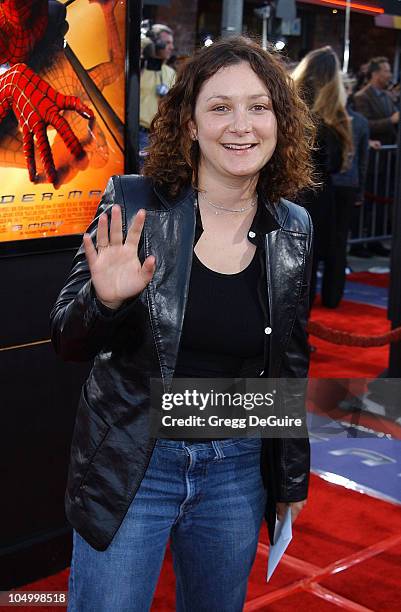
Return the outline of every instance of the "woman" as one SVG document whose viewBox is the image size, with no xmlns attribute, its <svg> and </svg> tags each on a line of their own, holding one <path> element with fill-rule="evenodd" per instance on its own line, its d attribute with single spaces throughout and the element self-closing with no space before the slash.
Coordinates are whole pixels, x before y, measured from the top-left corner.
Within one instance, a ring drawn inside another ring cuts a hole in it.
<svg viewBox="0 0 401 612">
<path fill-rule="evenodd" d="M 273 538 L 276 515 L 281 519 L 289 507 L 294 520 L 306 500 L 309 470 L 309 443 L 306 437 L 268 440 L 235 438 L 201 441 L 156 440 L 148 435 L 150 377 L 162 378 L 167 388 L 175 376 L 305 378 L 308 369 L 307 322 L 312 230 L 307 212 L 282 198 L 312 184 L 309 152 L 314 129 L 304 104 L 298 97 L 277 58 L 246 38 L 236 36 L 203 49 L 183 66 L 171 91 L 164 97 L 152 125 L 151 145 L 143 175 L 111 178 L 96 216 L 74 261 L 73 268 L 52 312 L 53 345 L 65 359 L 96 359 L 81 396 L 72 446 L 66 501 L 67 516 L 74 528 L 74 547 L 70 583 L 70 611 L 149 610 L 169 537 L 177 581 L 177 610 L 234 612 L 242 609 L 263 515 Z"/>
<path fill-rule="evenodd" d="M 365 117 L 351 108 L 348 103 L 354 80 L 343 75 L 343 83 L 348 96 L 347 105 L 347 112 L 352 122 L 352 133 L 354 154 L 349 168 L 332 176 L 332 182 L 334 191 L 336 218 L 336 263 L 334 272 L 333 307 L 338 306 L 343 296 L 345 285 L 347 261 L 347 243 L 350 232 L 352 237 L 352 220 L 354 216 L 354 224 L 358 233 L 360 207 L 363 203 L 364 197 L 369 155 L 369 123 Z"/>
<path fill-rule="evenodd" d="M 338 291 L 336 279 L 338 266 L 337 255 L 338 251 L 336 223 L 337 219 L 334 194 L 331 175 L 349 167 L 353 151 L 351 121 L 346 110 L 346 94 L 341 78 L 338 59 L 331 47 L 327 46 L 308 53 L 293 71 L 292 75 L 298 91 L 310 108 L 315 118 L 318 128 L 317 145 L 314 157 L 315 166 L 319 175 L 321 185 L 319 190 L 307 190 L 301 196 L 302 203 L 311 214 L 315 233 L 314 257 L 312 273 L 310 306 L 312 306 L 316 291 L 316 280 L 318 264 L 321 259 L 324 263 L 321 293 L 322 304 L 327 307 L 334 307 L 338 305 Z"/>
</svg>

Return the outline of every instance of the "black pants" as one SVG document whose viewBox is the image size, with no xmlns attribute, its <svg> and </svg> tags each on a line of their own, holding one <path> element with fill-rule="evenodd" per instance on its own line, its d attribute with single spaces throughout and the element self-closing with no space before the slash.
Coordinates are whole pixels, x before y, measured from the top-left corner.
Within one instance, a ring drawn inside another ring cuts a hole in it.
<svg viewBox="0 0 401 612">
<path fill-rule="evenodd" d="M 347 242 L 351 219 L 352 212 L 356 199 L 357 194 L 356 189 L 349 187 L 333 187 L 335 203 L 334 211 L 333 238 L 330 242 L 330 246 L 323 257 L 319 257 L 319 253 L 315 252 L 312 270 L 311 295 L 311 305 L 315 296 L 316 288 L 316 277 L 319 261 L 322 260 L 324 264 L 321 293 L 322 303 L 325 307 L 334 308 L 338 306 L 343 296 L 345 283 L 346 254 Z"/>
</svg>

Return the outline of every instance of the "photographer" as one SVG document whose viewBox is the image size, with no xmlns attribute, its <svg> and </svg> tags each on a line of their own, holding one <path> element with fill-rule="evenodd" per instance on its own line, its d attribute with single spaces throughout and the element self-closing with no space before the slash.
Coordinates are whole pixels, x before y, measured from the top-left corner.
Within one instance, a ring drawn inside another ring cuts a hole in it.
<svg viewBox="0 0 401 612">
<path fill-rule="evenodd" d="M 142 66 L 140 82 L 140 121 L 139 144 L 140 154 L 144 155 L 143 151 L 148 145 L 148 134 L 151 122 L 157 111 L 160 98 L 166 94 L 174 83 L 175 79 L 175 71 L 165 63 L 170 59 L 174 48 L 173 32 L 169 27 L 161 24 L 154 24 L 146 33 L 142 40 Z"/>
</svg>

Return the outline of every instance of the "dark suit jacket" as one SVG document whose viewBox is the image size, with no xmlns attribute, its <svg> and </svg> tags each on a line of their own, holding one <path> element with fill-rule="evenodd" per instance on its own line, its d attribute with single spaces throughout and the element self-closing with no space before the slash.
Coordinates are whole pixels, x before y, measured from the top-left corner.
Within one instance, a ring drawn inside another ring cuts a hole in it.
<svg viewBox="0 0 401 612">
<path fill-rule="evenodd" d="M 393 110 L 389 115 L 389 110 L 385 108 L 380 98 L 376 93 L 371 85 L 367 85 L 362 90 L 355 94 L 354 99 L 354 104 L 355 110 L 365 116 L 369 123 L 370 133 L 371 138 L 380 140 L 384 144 L 395 144 L 397 132 L 395 125 L 391 123 L 390 116 L 396 110 L 390 98 Z"/>
</svg>

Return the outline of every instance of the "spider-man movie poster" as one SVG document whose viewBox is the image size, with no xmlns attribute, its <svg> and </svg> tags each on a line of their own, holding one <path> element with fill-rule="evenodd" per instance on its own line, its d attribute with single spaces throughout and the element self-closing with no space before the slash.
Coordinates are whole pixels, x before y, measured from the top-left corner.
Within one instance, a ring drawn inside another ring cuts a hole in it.
<svg viewBox="0 0 401 612">
<path fill-rule="evenodd" d="M 124 147 L 123 134 L 125 110 L 124 94 L 125 90 L 125 24 L 126 0 L 0 0 L 0 242 L 52 236 L 61 236 L 82 233 L 92 219 L 108 177 L 124 172 Z"/>
</svg>

